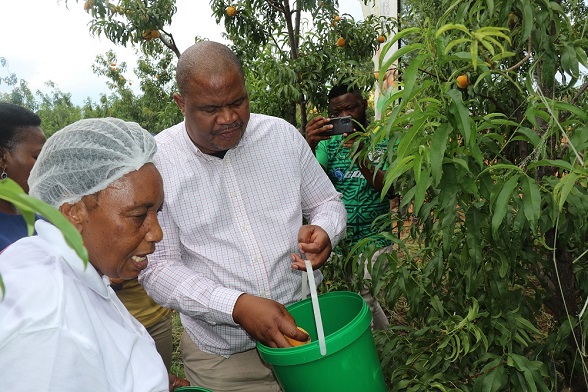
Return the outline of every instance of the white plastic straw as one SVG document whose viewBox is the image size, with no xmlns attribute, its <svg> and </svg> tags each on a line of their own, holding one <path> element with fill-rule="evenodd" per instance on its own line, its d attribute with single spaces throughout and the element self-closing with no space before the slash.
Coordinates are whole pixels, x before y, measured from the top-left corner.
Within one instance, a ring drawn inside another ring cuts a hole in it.
<svg viewBox="0 0 588 392">
<path fill-rule="evenodd" d="M 312 304 L 317 331 L 319 343 L 320 352 L 322 356 L 326 356 L 326 345 L 321 315 L 319 305 L 315 282 L 314 275 L 311 263 L 309 260 L 305 260 L 305 262 L 307 273 L 311 297 Z"/>
</svg>

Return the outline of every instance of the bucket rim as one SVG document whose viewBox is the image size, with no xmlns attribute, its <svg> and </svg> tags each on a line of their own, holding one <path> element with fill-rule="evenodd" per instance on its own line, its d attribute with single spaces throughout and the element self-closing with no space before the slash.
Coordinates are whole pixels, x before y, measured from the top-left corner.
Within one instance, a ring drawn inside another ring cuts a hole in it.
<svg viewBox="0 0 588 392">
<path fill-rule="evenodd" d="M 356 316 L 345 326 L 325 337 L 325 341 L 327 349 L 327 353 L 324 357 L 320 354 L 319 341 L 315 340 L 307 344 L 295 347 L 287 348 L 273 348 L 266 346 L 260 342 L 257 342 L 256 346 L 262 359 L 272 365 L 283 366 L 288 366 L 311 362 L 334 354 L 338 352 L 352 344 L 370 328 L 371 324 L 371 313 L 367 305 L 363 299 L 359 294 L 348 291 L 335 291 L 322 294 L 318 296 L 319 300 L 327 300 L 331 297 L 344 298 L 361 301 L 362 305 Z M 296 302 L 286 307 L 288 311 L 307 305 L 312 300 L 309 298 Z"/>
</svg>

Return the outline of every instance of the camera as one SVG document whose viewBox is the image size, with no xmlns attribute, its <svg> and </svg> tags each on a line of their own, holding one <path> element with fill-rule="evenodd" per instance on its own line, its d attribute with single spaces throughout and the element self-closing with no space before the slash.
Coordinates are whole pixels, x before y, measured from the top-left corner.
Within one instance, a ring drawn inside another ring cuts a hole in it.
<svg viewBox="0 0 588 392">
<path fill-rule="evenodd" d="M 321 135 L 328 136 L 344 134 L 345 133 L 350 134 L 354 132 L 353 120 L 351 116 L 347 116 L 343 117 L 335 117 L 330 119 L 330 124 L 332 124 L 333 128 L 329 130 L 322 133 Z"/>
</svg>

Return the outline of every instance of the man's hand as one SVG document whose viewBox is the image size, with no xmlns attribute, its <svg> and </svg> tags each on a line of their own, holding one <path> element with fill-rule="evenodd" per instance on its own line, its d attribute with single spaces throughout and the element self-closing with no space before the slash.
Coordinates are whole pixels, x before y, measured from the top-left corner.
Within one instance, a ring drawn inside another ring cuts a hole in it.
<svg viewBox="0 0 588 392">
<path fill-rule="evenodd" d="M 333 128 L 333 126 L 330 122 L 330 118 L 325 118 L 319 115 L 315 117 L 307 123 L 306 127 L 305 136 L 307 141 L 313 152 L 314 152 L 317 146 L 320 141 L 330 139 L 330 136 L 323 136 L 322 133 L 327 131 Z"/>
<path fill-rule="evenodd" d="M 235 322 L 242 326 L 251 337 L 269 347 L 275 348 L 280 347 L 293 347 L 283 335 L 287 335 L 297 340 L 304 341 L 308 339 L 308 335 L 298 329 L 293 318 L 282 304 L 272 300 L 248 294 L 242 294 L 236 301 L 233 311 L 233 318 Z"/>
<path fill-rule="evenodd" d="M 176 390 L 174 389 L 181 387 L 190 386 L 190 385 L 189 381 L 183 378 L 175 376 L 174 374 L 170 373 L 168 373 L 169 387 L 169 391 L 172 392 Z"/>
<path fill-rule="evenodd" d="M 329 257 L 332 249 L 332 245 L 329 237 L 326 231 L 320 227 L 315 225 L 303 225 L 300 229 L 298 235 L 299 246 L 300 250 L 311 263 L 313 268 L 316 269 L 321 267 Z M 299 255 L 291 254 L 294 261 L 291 266 L 293 269 L 302 270 L 307 270 L 303 259 Z"/>
</svg>

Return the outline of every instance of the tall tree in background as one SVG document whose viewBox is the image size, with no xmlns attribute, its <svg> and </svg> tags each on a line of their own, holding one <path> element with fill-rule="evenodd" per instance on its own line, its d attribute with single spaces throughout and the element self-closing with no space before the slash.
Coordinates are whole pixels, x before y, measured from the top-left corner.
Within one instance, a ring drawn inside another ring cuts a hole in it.
<svg viewBox="0 0 588 392">
<path fill-rule="evenodd" d="M 45 84 L 47 88 L 48 92 L 38 91 L 34 92 L 30 90 L 27 81 L 18 78 L 16 74 L 7 71 L 3 77 L 0 72 L 0 84 L 4 84 L 13 89 L 5 93 L 0 93 L 0 101 L 8 102 L 25 107 L 37 113 L 42 121 L 42 127 L 44 132 L 47 136 L 51 135 L 58 130 L 80 119 L 87 111 L 88 107 L 83 109 L 74 105 L 71 99 L 71 94 L 62 92 L 54 82 L 48 80 Z M 8 61 L 4 58 L 0 57 L 0 71 L 4 68 L 8 69 Z"/>
<path fill-rule="evenodd" d="M 348 15 L 339 16 L 337 10 L 338 2 L 330 0 L 321 1 L 309 0 L 292 1 L 248 0 L 229 2 L 221 0 L 212 0 L 210 4 L 218 23 L 224 22 L 228 38 L 243 63 L 251 96 L 252 110 L 283 117 L 296 125 L 300 124 L 304 128 L 308 110 L 326 110 L 326 94 L 330 85 L 343 82 L 359 87 L 363 90 L 369 90 L 375 81 L 372 58 L 380 43 L 377 37 L 389 34 L 395 27 L 394 21 L 386 18 L 369 17 L 358 23 Z M 178 56 L 181 50 L 177 48 L 172 32 L 171 20 L 176 11 L 175 0 L 122 0 L 116 3 L 103 0 L 89 0 L 83 3 L 85 8 L 92 17 L 89 30 L 96 35 L 103 35 L 116 44 L 135 47 L 148 57 L 158 55 L 168 50 Z"/>
<path fill-rule="evenodd" d="M 338 15 L 338 1 L 301 0 L 297 1 L 247 0 L 232 1 L 210 1 L 214 14 L 219 23 L 223 21 L 227 35 L 244 64 L 253 102 L 268 113 L 285 118 L 293 124 L 305 128 L 307 111 L 314 110 L 324 111 L 326 107 L 326 97 L 329 89 L 333 84 L 344 83 L 369 91 L 375 82 L 372 58 L 380 44 L 379 36 L 390 34 L 396 27 L 395 21 L 389 18 L 369 16 L 362 21 L 356 21 L 349 15 Z"/>
<path fill-rule="evenodd" d="M 134 71 L 139 81 L 142 94 L 135 96 L 131 83 L 124 75 L 127 69 L 127 64 L 118 62 L 116 54 L 111 50 L 103 55 L 97 56 L 93 69 L 95 74 L 105 76 L 108 80 L 107 84 L 112 93 L 108 96 L 102 95 L 96 113 L 99 117 L 110 116 L 131 120 L 140 124 L 146 129 L 153 133 L 157 133 L 166 128 L 181 121 L 182 116 L 173 99 L 173 94 L 176 90 L 175 79 L 175 57 L 172 52 L 166 51 L 140 56 Z"/>
</svg>

